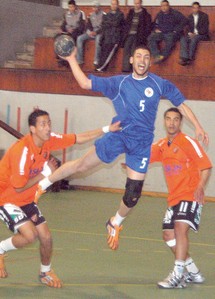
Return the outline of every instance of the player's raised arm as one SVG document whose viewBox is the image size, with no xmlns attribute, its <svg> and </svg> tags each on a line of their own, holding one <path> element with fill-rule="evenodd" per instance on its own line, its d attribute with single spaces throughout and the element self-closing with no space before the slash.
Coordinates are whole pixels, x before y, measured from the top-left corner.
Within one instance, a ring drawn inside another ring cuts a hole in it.
<svg viewBox="0 0 215 299">
<path fill-rule="evenodd" d="M 72 52 L 70 56 L 64 57 L 60 57 L 66 60 L 69 64 L 73 73 L 74 76 L 76 80 L 80 86 L 81 88 L 89 90 L 92 88 L 92 84 L 91 80 L 87 77 L 81 69 L 78 63 L 77 64 L 76 56 L 77 52 L 77 48 L 75 47 Z"/>
<path fill-rule="evenodd" d="M 208 145 L 209 141 L 209 139 L 208 135 L 204 130 L 196 117 L 190 108 L 184 103 L 182 103 L 182 104 L 178 106 L 178 108 L 182 114 L 184 116 L 193 124 L 196 130 L 196 135 L 197 139 L 202 141 L 205 145 Z"/>
<path fill-rule="evenodd" d="M 104 126 L 103 128 L 99 129 L 97 129 L 85 132 L 78 134 L 76 134 L 76 143 L 78 144 L 82 144 L 92 140 L 101 136 L 105 133 L 111 132 L 115 132 L 121 130 L 120 121 L 117 122 L 112 124 L 108 126 Z"/>
</svg>

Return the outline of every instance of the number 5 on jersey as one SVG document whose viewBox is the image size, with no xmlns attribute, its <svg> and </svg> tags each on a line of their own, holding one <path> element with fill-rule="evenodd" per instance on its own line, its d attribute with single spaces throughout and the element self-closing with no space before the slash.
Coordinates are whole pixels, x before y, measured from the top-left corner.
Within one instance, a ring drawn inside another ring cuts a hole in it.
<svg viewBox="0 0 215 299">
<path fill-rule="evenodd" d="M 145 168 L 147 164 L 148 158 L 143 158 L 141 164 L 140 169 L 144 169 Z"/>
<path fill-rule="evenodd" d="M 140 100 L 140 110 L 138 111 L 143 112 L 145 109 L 145 100 Z"/>
</svg>

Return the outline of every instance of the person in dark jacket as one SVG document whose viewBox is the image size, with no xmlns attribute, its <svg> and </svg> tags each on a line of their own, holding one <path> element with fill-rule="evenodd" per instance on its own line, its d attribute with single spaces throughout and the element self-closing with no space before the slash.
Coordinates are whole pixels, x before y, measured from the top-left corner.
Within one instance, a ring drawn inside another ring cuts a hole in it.
<svg viewBox="0 0 215 299">
<path fill-rule="evenodd" d="M 151 16 L 147 11 L 146 9 L 142 7 L 142 0 L 134 0 L 134 8 L 130 9 L 125 22 L 125 23 L 122 46 L 124 47 L 123 59 L 122 70 L 124 72 L 130 72 L 131 70 L 131 65 L 129 61 L 131 55 L 136 47 L 142 45 L 146 45 L 147 43 L 147 39 L 151 31 Z"/>
<path fill-rule="evenodd" d="M 192 7 L 192 13 L 188 18 L 188 27 L 187 34 L 181 37 L 180 44 L 180 59 L 179 64 L 183 65 L 184 66 L 190 64 L 195 58 L 195 54 L 199 41 L 205 41 L 209 40 L 209 20 L 208 15 L 200 10 L 201 9 L 200 4 L 199 2 L 193 2 Z"/>
<path fill-rule="evenodd" d="M 96 71 L 101 72 L 105 71 L 107 68 L 113 56 L 116 52 L 119 46 L 122 39 L 122 35 L 124 27 L 124 15 L 122 11 L 120 11 L 119 6 L 119 1 L 117 0 L 111 0 L 111 6 L 110 10 L 107 14 L 103 16 L 102 27 L 102 36 L 100 41 L 101 47 L 101 52 L 99 65 Z"/>
<path fill-rule="evenodd" d="M 161 11 L 157 15 L 155 19 L 153 32 L 150 35 L 148 39 L 148 45 L 154 58 L 154 63 L 159 63 L 165 60 L 170 55 L 173 48 L 175 44 L 180 38 L 183 32 L 183 30 L 188 20 L 178 11 L 171 8 L 169 4 L 168 0 L 163 0 L 161 3 Z M 164 46 L 160 51 L 159 44 L 162 41 L 164 41 Z"/>
</svg>

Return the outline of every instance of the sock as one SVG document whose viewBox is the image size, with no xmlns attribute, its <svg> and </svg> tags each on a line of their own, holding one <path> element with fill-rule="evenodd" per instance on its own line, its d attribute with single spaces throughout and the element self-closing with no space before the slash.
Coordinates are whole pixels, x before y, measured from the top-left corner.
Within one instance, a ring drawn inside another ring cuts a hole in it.
<svg viewBox="0 0 215 299">
<path fill-rule="evenodd" d="M 175 271 L 176 275 L 181 276 L 183 275 L 185 265 L 185 261 L 179 260 L 175 260 L 174 269 L 174 273 Z"/>
<path fill-rule="evenodd" d="M 120 226 L 123 221 L 126 217 L 121 217 L 118 212 L 117 212 L 112 221 L 113 226 L 114 225 L 116 225 Z"/>
<path fill-rule="evenodd" d="M 41 272 L 46 273 L 44 272 L 49 272 L 51 269 L 51 264 L 49 265 L 45 265 L 41 264 L 40 269 Z"/>
<path fill-rule="evenodd" d="M 53 184 L 49 179 L 48 177 L 47 177 L 43 179 L 39 182 L 39 186 L 43 189 L 41 190 L 46 190 L 49 186 Z"/>
<path fill-rule="evenodd" d="M 0 242 L 0 254 L 3 254 L 8 251 L 12 250 L 16 250 L 17 248 L 13 245 L 12 241 L 12 237 L 9 238 Z"/>
<path fill-rule="evenodd" d="M 194 274 L 198 273 L 199 271 L 198 267 L 196 266 L 192 258 L 190 257 L 188 258 L 187 258 L 185 262 L 185 266 L 188 272 L 190 272 Z"/>
</svg>

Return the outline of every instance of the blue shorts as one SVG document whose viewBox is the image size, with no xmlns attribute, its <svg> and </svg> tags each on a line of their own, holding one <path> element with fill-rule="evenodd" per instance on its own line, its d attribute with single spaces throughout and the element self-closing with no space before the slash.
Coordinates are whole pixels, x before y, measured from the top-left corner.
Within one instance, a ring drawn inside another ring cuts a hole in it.
<svg viewBox="0 0 215 299">
<path fill-rule="evenodd" d="M 150 158 L 151 146 L 153 139 L 153 134 L 147 141 L 139 138 L 137 139 L 133 136 L 129 137 L 121 131 L 118 132 L 110 133 L 106 134 L 95 142 L 96 151 L 97 155 L 102 162 L 109 163 L 113 162 L 120 154 L 125 154 L 126 164 L 127 166 L 137 172 L 146 174 Z"/>
</svg>

